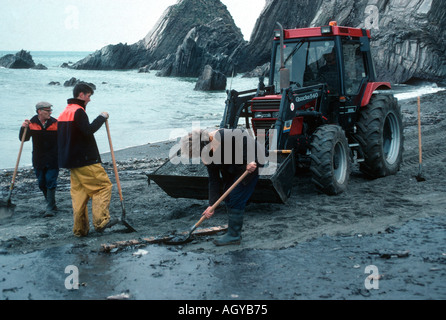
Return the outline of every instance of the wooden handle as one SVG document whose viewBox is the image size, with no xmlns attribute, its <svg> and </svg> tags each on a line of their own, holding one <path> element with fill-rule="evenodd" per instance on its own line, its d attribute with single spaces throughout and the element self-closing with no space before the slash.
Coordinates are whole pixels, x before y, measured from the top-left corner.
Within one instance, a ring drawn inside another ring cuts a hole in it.
<svg viewBox="0 0 446 320">
<path fill-rule="evenodd" d="M 12 191 L 15 181 L 18 170 L 18 168 L 22 152 L 24 143 L 27 133 L 28 127 L 25 127 L 24 130 L 21 141 L 21 143 L 18 156 L 17 159 L 14 171 L 10 188 Z"/>
<path fill-rule="evenodd" d="M 232 191 L 249 173 L 250 172 L 246 170 L 232 186 L 216 201 L 212 207 L 211 206 L 212 211 L 216 211 L 215 210 L 218 206 Z M 200 220 L 196 223 L 192 229 L 192 231 L 196 229 L 203 221 L 207 219 L 205 215 L 203 215 Z"/>
<path fill-rule="evenodd" d="M 213 209 L 211 210 L 215 210 L 218 206 L 232 191 L 232 190 L 250 173 L 246 170 L 242 176 L 223 194 L 211 208 Z"/>
<path fill-rule="evenodd" d="M 118 189 L 121 202 L 123 201 L 122 191 L 117 168 L 114 152 L 111 138 L 109 126 L 108 121 L 107 119 L 105 122 L 108 139 L 110 147 L 110 149 L 113 165 L 116 181 Z"/>
<path fill-rule="evenodd" d="M 418 131 L 419 149 L 419 162 L 421 165 L 422 161 L 422 146 L 421 129 L 421 106 L 420 97 L 418 97 Z"/>
</svg>

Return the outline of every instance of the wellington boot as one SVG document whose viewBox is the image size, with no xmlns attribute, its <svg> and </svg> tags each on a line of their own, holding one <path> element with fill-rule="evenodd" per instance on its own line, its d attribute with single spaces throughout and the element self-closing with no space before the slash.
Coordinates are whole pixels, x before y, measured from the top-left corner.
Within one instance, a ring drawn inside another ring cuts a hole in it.
<svg viewBox="0 0 446 320">
<path fill-rule="evenodd" d="M 52 217 L 56 215 L 57 209 L 55 197 L 56 189 L 47 189 L 46 195 L 47 205 L 44 215 L 44 217 Z"/>
<path fill-rule="evenodd" d="M 119 221 L 119 219 L 110 219 L 106 225 L 104 227 L 96 229 L 96 231 L 100 233 L 104 232 L 104 230 L 112 227 L 118 223 Z"/>
<path fill-rule="evenodd" d="M 216 246 L 235 245 L 239 245 L 241 242 L 242 236 L 241 238 L 241 233 L 243 225 L 243 217 L 244 211 L 240 210 L 228 209 L 228 215 L 229 213 L 228 222 L 228 230 L 226 234 L 220 237 L 213 242 Z"/>
</svg>

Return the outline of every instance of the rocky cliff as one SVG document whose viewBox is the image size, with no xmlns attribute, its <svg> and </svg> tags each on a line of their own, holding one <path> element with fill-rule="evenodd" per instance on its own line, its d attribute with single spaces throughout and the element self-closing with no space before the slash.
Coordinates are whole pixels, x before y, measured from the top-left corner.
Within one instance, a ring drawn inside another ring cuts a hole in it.
<svg viewBox="0 0 446 320">
<path fill-rule="evenodd" d="M 267 0 L 265 7 L 258 19 L 249 43 L 245 42 L 239 28 L 235 24 L 226 7 L 218 0 L 179 0 L 177 4 L 168 8 L 153 29 L 146 37 L 137 43 L 130 45 L 107 46 L 75 64 L 73 68 L 84 69 L 136 69 L 147 65 L 152 69 L 162 70 L 158 75 L 169 76 L 198 76 L 206 64 L 227 75 L 233 72 L 246 72 L 269 62 L 273 32 L 278 21 L 286 28 L 295 28 L 326 25 L 330 20 L 336 20 L 341 25 L 371 29 L 373 38 L 372 46 L 378 78 L 396 83 L 403 83 L 413 79 L 422 79 L 446 83 L 446 59 L 444 54 L 446 47 L 446 1 L 440 0 Z"/>
<path fill-rule="evenodd" d="M 241 60 L 233 58 L 241 51 L 236 48 L 246 46 L 243 36 L 226 7 L 220 0 L 180 0 L 177 4 L 170 6 L 145 38 L 135 44 L 129 45 L 120 44 L 107 46 L 76 63 L 72 68 L 79 69 L 133 69 L 148 66 L 152 69 L 163 70 L 159 75 L 168 76 L 185 76 L 198 77 L 206 64 L 222 72 L 226 73 L 236 61 Z"/>
</svg>

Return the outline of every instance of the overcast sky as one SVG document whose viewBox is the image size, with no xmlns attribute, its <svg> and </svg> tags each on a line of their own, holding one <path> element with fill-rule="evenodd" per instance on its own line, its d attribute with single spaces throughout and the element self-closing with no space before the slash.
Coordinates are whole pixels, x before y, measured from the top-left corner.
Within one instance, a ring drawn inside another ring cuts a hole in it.
<svg viewBox="0 0 446 320">
<path fill-rule="evenodd" d="M 23 49 L 30 51 L 95 51 L 109 44 L 125 43 L 132 44 L 144 38 L 156 23 L 168 6 L 177 3 L 178 0 L 37 0 L 0 0 L 0 51 L 17 51 Z M 265 0 L 221 0 L 227 7 L 242 32 L 248 41 L 254 24 L 265 4 Z"/>
</svg>

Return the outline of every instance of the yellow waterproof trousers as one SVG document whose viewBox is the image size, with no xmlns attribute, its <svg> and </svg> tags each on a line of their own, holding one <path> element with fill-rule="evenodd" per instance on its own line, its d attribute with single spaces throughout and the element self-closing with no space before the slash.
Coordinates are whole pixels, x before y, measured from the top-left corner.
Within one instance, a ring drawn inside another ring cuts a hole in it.
<svg viewBox="0 0 446 320">
<path fill-rule="evenodd" d="M 71 193 L 74 223 L 73 230 L 74 235 L 80 237 L 88 235 L 89 229 L 89 222 L 87 205 L 90 198 L 92 199 L 92 209 L 93 225 L 96 230 L 101 230 L 110 220 L 109 206 L 111 200 L 112 184 L 107 174 L 101 164 L 96 164 L 70 170 L 71 176 Z"/>
</svg>

